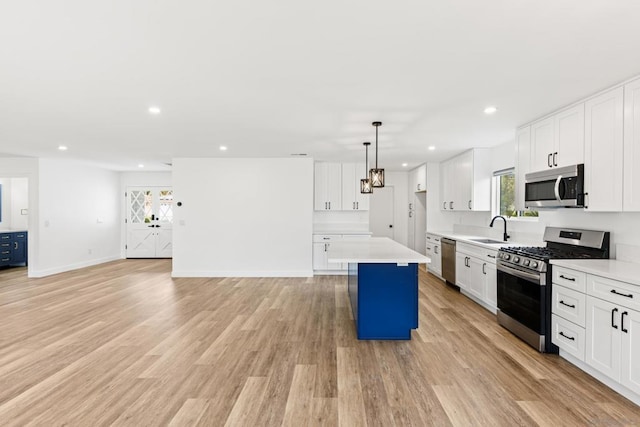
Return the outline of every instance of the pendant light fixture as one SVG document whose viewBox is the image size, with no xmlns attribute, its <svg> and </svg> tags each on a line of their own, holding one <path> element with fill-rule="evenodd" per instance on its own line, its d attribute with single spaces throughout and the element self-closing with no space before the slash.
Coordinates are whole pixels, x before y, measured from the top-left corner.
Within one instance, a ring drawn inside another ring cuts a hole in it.
<svg viewBox="0 0 640 427">
<path fill-rule="evenodd" d="M 374 191 L 371 185 L 371 182 L 368 176 L 369 169 L 368 166 L 368 146 L 372 143 L 368 142 L 364 142 L 363 144 L 365 147 L 366 153 L 365 160 L 366 158 L 365 165 L 365 176 L 367 176 L 367 178 L 363 179 L 360 180 L 360 189 L 362 194 L 370 194 Z"/>
<path fill-rule="evenodd" d="M 376 155 L 375 168 L 372 168 L 369 173 L 369 177 L 372 188 L 379 188 L 384 187 L 384 169 L 378 167 L 378 129 L 382 124 L 382 122 L 376 121 L 371 124 L 376 128 Z"/>
</svg>

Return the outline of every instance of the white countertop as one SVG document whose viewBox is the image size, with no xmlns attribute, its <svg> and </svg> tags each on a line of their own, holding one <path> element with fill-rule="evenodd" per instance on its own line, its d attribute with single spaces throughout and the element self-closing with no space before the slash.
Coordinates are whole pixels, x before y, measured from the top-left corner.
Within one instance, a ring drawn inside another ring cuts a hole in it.
<svg viewBox="0 0 640 427">
<path fill-rule="evenodd" d="M 6 228 L 8 229 L 0 229 L 0 233 L 15 232 L 27 232 L 27 230 L 18 228 L 19 229 L 10 229 Z"/>
<path fill-rule="evenodd" d="M 431 259 L 400 244 L 388 238 L 382 237 L 371 237 L 373 238 L 362 240 L 357 240 L 339 241 L 332 243 L 328 250 L 328 262 L 363 263 L 430 263 Z"/>
<path fill-rule="evenodd" d="M 551 264 L 580 271 L 591 274 L 616 280 L 621 281 L 640 286 L 640 264 L 610 259 L 564 259 L 560 260 L 550 260 Z"/>
<path fill-rule="evenodd" d="M 516 242 L 510 241 L 502 243 L 491 244 L 479 242 L 474 241 L 473 239 L 490 239 L 498 241 L 500 239 L 495 239 L 491 237 L 483 236 L 478 236 L 458 234 L 451 231 L 427 231 L 426 234 L 433 234 L 442 237 L 450 239 L 455 240 L 462 243 L 470 244 L 490 249 L 498 250 L 503 247 L 526 246 L 532 246 L 529 244 L 524 244 Z"/>
</svg>

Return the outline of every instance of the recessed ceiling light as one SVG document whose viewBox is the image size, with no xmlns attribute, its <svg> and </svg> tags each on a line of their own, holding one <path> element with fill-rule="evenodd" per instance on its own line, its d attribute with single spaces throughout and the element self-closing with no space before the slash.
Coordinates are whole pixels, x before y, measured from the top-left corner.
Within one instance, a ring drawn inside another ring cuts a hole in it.
<svg viewBox="0 0 640 427">
<path fill-rule="evenodd" d="M 408 163 L 402 163 L 402 167 L 407 167 L 408 165 Z"/>
<path fill-rule="evenodd" d="M 219 147 L 220 151 L 226 151 L 227 149 L 227 147 L 225 146 L 221 146 Z"/>
<path fill-rule="evenodd" d="M 57 150 L 64 151 L 68 150 L 68 147 L 63 145 L 61 145 L 57 148 L 59 149 Z"/>
<path fill-rule="evenodd" d="M 152 106 L 148 108 L 148 111 L 150 114 L 157 115 L 161 113 L 161 109 L 159 107 L 155 106 Z"/>
<path fill-rule="evenodd" d="M 431 151 L 435 150 L 436 147 L 434 146 L 430 146 L 429 145 L 428 150 Z"/>
<path fill-rule="evenodd" d="M 484 109 L 484 113 L 489 115 L 494 113 L 497 112 L 497 108 L 494 106 L 489 106 Z"/>
<path fill-rule="evenodd" d="M 139 169 L 140 168 L 144 168 L 144 164 L 138 164 Z"/>
</svg>

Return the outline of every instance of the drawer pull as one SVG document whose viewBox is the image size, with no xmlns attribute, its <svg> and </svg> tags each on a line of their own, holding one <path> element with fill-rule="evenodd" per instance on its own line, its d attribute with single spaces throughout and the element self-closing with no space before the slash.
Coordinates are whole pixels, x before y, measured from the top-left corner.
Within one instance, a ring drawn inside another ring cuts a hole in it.
<svg viewBox="0 0 640 427">
<path fill-rule="evenodd" d="M 487 257 L 495 259 L 497 257 L 494 255 L 487 255 Z"/>
<path fill-rule="evenodd" d="M 565 335 L 562 331 L 558 334 L 565 338 L 570 340 L 573 341 L 575 340 L 575 337 L 571 337 L 567 335 Z"/>
<path fill-rule="evenodd" d="M 559 277 L 566 280 L 575 282 L 576 279 L 575 278 L 567 277 L 561 274 Z"/>
<path fill-rule="evenodd" d="M 1 238 L 5 240 L 7 240 L 11 237 L 8 235 L 2 235 Z"/>
<path fill-rule="evenodd" d="M 617 292 L 615 289 L 612 289 L 610 292 L 617 295 L 629 298 L 633 298 L 633 294 L 625 294 Z"/>
<path fill-rule="evenodd" d="M 10 261 L 10 258 L 2 258 L 1 261 L 4 262 Z"/>
<path fill-rule="evenodd" d="M 577 306 L 569 304 L 566 303 L 562 300 L 560 300 L 560 304 L 564 305 L 571 308 L 575 308 Z"/>
</svg>

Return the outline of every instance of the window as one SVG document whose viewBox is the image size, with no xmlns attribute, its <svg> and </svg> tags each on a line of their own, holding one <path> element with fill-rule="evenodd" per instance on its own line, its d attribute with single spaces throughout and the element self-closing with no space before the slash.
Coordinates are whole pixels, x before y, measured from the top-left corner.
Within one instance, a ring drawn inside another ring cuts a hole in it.
<svg viewBox="0 0 640 427">
<path fill-rule="evenodd" d="M 533 210 L 516 211 L 515 202 L 515 172 L 513 168 L 494 172 L 492 187 L 492 207 L 493 215 L 501 215 L 508 218 L 527 217 L 538 217 L 538 212 Z"/>
</svg>

